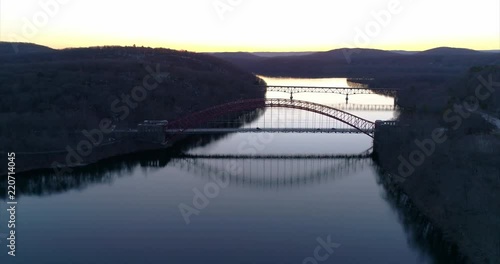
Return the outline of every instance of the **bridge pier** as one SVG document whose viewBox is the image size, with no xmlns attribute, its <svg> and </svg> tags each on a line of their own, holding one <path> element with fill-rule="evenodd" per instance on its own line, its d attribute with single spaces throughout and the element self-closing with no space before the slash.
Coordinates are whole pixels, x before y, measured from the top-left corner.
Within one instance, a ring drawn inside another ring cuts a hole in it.
<svg viewBox="0 0 500 264">
<path fill-rule="evenodd" d="M 399 145 L 405 144 L 404 140 L 401 136 L 401 134 L 406 134 L 409 128 L 407 125 L 403 125 L 398 121 L 383 121 L 377 120 L 375 123 L 374 133 L 373 150 L 373 154 L 378 155 L 381 151 L 387 153 L 396 150 Z"/>
<path fill-rule="evenodd" d="M 346 96 L 346 104 L 348 104 L 349 98 L 347 93 Z"/>
<path fill-rule="evenodd" d="M 290 100 L 293 100 L 293 92 L 290 92 Z"/>
</svg>

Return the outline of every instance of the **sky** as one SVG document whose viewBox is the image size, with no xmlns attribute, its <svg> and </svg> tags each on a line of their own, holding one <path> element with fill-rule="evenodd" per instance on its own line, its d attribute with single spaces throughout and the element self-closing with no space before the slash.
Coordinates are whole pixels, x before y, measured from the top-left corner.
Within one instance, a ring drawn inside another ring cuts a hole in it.
<svg viewBox="0 0 500 264">
<path fill-rule="evenodd" d="M 31 42 L 56 48 L 114 45 L 129 45 L 161 47 L 202 52 L 229 51 L 321 51 L 339 48 L 371 48 L 391 50 L 423 50 L 443 46 L 469 48 L 481 50 L 500 49 L 500 0 L 283 0 L 73 0 L 0 0 L 0 41 Z"/>
</svg>

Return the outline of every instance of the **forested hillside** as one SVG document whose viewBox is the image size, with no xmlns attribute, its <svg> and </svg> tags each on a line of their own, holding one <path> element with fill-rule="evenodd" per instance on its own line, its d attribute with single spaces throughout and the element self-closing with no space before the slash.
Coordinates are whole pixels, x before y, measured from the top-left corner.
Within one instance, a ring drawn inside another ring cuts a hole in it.
<svg viewBox="0 0 500 264">
<path fill-rule="evenodd" d="M 442 110 L 435 112 L 429 112 L 423 107 L 418 107 L 411 111 L 403 111 L 398 118 L 399 124 L 377 138 L 376 147 L 378 162 L 390 178 L 395 180 L 421 212 L 431 219 L 439 229 L 444 231 L 449 240 L 456 242 L 463 253 L 471 259 L 473 263 L 500 263 L 500 204 L 500 162 L 500 130 L 498 126 L 500 115 L 500 66 L 474 67 L 444 90 L 442 104 L 435 103 L 435 107 Z M 420 106 L 429 98 L 429 94 L 413 91 L 413 100 L 421 100 Z"/>
<path fill-rule="evenodd" d="M 116 126 L 124 128 L 135 127 L 138 122 L 147 119 L 172 119 L 191 111 L 204 108 L 208 106 L 242 98 L 263 97 L 263 91 L 255 88 L 261 81 L 251 74 L 237 68 L 229 63 L 208 55 L 175 50 L 127 47 L 95 47 L 62 50 L 50 52 L 7 54 L 0 55 L 0 123 L 5 124 L 0 127 L 1 144 L 8 150 L 25 151 L 49 150 L 63 148 L 69 142 L 83 129 L 97 128 L 101 119 L 111 119 Z"/>
</svg>

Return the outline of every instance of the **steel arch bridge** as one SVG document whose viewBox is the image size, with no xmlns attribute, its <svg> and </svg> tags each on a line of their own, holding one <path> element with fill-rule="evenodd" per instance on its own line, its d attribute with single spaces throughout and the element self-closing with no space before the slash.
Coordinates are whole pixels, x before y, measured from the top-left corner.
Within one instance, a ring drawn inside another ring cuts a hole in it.
<svg viewBox="0 0 500 264">
<path fill-rule="evenodd" d="M 177 135 L 183 134 L 187 134 L 187 131 L 199 128 L 205 123 L 227 114 L 254 110 L 261 108 L 275 107 L 297 109 L 322 115 L 339 121 L 353 128 L 354 133 L 362 133 L 372 137 L 374 132 L 375 124 L 370 121 L 349 113 L 330 106 L 320 104 L 306 101 L 283 99 L 271 99 L 259 98 L 257 99 L 249 99 L 236 101 L 208 108 L 204 110 L 187 115 L 171 122 L 165 126 L 164 131 L 166 135 L 165 142 Z M 238 132 L 238 128 L 234 128 L 232 132 Z"/>
</svg>

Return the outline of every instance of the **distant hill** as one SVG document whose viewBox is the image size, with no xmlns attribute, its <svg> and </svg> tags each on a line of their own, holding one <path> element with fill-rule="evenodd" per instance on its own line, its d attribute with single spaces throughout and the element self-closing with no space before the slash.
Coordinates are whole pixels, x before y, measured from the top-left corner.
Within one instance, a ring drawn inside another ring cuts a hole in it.
<svg viewBox="0 0 500 264">
<path fill-rule="evenodd" d="M 262 57 L 271 57 L 296 56 L 308 55 L 316 52 L 252 52 L 252 54 Z"/>
<path fill-rule="evenodd" d="M 500 53 L 483 52 L 467 49 L 441 47 L 419 52 L 391 51 L 372 49 L 337 49 L 328 51 L 296 56 L 286 56 L 262 57 L 246 55 L 237 57 L 215 54 L 213 55 L 227 60 L 239 66 L 243 69 L 262 75 L 269 76 L 303 77 L 333 77 L 372 78 L 369 84 L 374 87 L 393 87 L 402 88 L 419 87 L 426 88 L 444 84 L 452 79 L 465 73 L 472 66 L 500 65 Z"/>
<path fill-rule="evenodd" d="M 263 59 L 263 58 L 257 55 L 247 52 L 223 52 L 219 53 L 207 53 L 209 54 L 222 59 L 229 60 L 258 60 Z"/>
<path fill-rule="evenodd" d="M 500 53 L 500 50 L 481 50 L 481 52 L 492 53 Z"/>
<path fill-rule="evenodd" d="M 405 55 L 409 55 L 418 53 L 420 51 L 414 51 L 398 50 L 391 50 L 391 52 Z"/>
<path fill-rule="evenodd" d="M 350 63 L 349 61 L 360 58 L 384 58 L 396 56 L 399 56 L 400 54 L 388 51 L 374 49 L 348 48 L 342 49 L 336 49 L 324 52 L 318 52 L 307 55 L 302 56 L 299 58 L 308 60 L 309 59 L 325 61 L 332 60 L 337 60 L 340 62 L 346 61 L 344 62 Z"/>
<path fill-rule="evenodd" d="M 363 53 L 362 57 L 386 57 L 396 55 L 411 55 L 415 54 L 428 55 L 473 55 L 486 52 L 491 53 L 500 53 L 500 50 L 486 50 L 478 51 L 470 49 L 446 47 L 440 47 L 423 51 L 390 50 L 367 49 L 359 48 L 343 48 L 326 51 L 296 52 L 224 52 L 208 53 L 210 54 L 225 59 L 253 59 L 255 60 L 265 58 L 287 57 L 310 56 L 301 58 L 343 58 L 347 54 L 352 54 L 354 55 Z"/>
<path fill-rule="evenodd" d="M 470 49 L 458 48 L 443 47 L 440 47 L 436 48 L 423 51 L 418 53 L 420 55 L 477 55 L 481 53 L 481 52 L 474 50 Z"/>
<path fill-rule="evenodd" d="M 305 60 L 326 60 L 335 59 L 344 60 L 346 56 L 357 57 L 359 53 L 364 57 L 386 57 L 398 55 L 398 53 L 389 51 L 370 49 L 362 49 L 358 48 L 354 49 L 336 49 L 328 51 L 316 52 L 252 52 L 254 53 L 246 52 L 232 52 L 210 53 L 212 55 L 223 59 L 232 60 L 244 60 L 261 61 L 267 59 L 284 59 L 291 58 Z"/>
<path fill-rule="evenodd" d="M 49 52 L 54 51 L 54 49 L 44 46 L 31 43 L 26 43 L 6 42 L 0 42 L 0 55 L 22 54 L 29 53 Z"/>
</svg>

